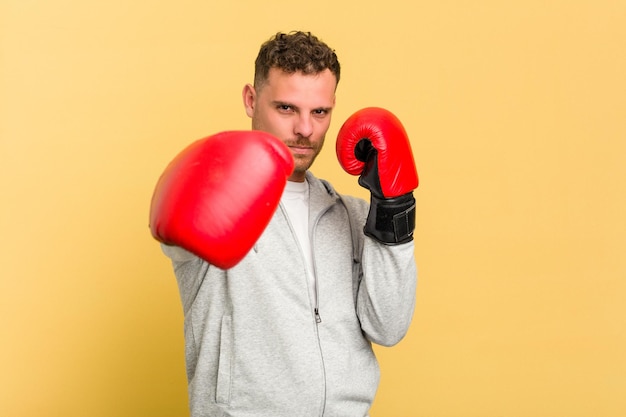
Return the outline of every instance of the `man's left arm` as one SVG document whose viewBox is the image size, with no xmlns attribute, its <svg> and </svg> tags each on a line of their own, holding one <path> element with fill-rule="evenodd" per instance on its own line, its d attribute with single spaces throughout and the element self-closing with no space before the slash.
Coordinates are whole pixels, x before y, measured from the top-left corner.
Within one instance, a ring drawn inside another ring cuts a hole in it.
<svg viewBox="0 0 626 417">
<path fill-rule="evenodd" d="M 417 274 L 414 253 L 414 242 L 409 242 L 392 246 L 382 244 L 365 236 L 361 265 L 363 274 L 360 283 L 357 295 L 357 313 L 363 330 L 369 340 L 380 345 L 389 346 L 397 344 L 406 334 L 410 325 L 415 307 Z"/>
<path fill-rule="evenodd" d="M 407 133 L 398 118 L 387 110 L 375 107 L 359 110 L 346 120 L 339 131 L 336 146 L 337 157 L 344 170 L 353 175 L 359 175 L 359 184 L 371 192 L 369 209 L 363 230 L 365 237 L 360 261 L 362 272 L 357 295 L 357 312 L 363 330 L 371 341 L 387 346 L 395 344 L 405 335 L 411 320 L 415 304 L 416 270 L 414 255 L 413 233 L 415 226 L 415 201 L 413 193 L 419 182 Z"/>
</svg>

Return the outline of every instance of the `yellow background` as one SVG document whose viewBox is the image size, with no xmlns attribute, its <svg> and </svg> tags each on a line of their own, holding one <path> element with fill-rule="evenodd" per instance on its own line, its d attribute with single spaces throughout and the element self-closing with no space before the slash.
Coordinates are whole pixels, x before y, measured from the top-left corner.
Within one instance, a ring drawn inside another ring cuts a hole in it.
<svg viewBox="0 0 626 417">
<path fill-rule="evenodd" d="M 337 164 L 334 154 L 334 137 L 342 121 L 355 110 L 375 104 L 396 112 L 409 132 L 422 183 L 417 191 L 418 209 L 416 252 L 420 273 L 415 319 L 407 337 L 397 347 L 377 349 L 384 376 L 371 416 L 468 417 L 620 417 L 626 415 L 626 184 L 626 4 L 623 0 L 425 1 L 320 0 L 313 2 L 258 1 L 142 0 L 1 0 L 0 121 L 0 416 L 170 417 L 187 415 L 181 308 L 171 267 L 148 232 L 147 215 L 153 186 L 168 161 L 191 141 L 220 130 L 249 128 L 239 96 L 244 83 L 252 81 L 252 64 L 260 43 L 276 31 L 311 30 L 337 50 L 344 70 L 327 146 L 312 170 L 346 193 L 368 196 Z"/>
</svg>

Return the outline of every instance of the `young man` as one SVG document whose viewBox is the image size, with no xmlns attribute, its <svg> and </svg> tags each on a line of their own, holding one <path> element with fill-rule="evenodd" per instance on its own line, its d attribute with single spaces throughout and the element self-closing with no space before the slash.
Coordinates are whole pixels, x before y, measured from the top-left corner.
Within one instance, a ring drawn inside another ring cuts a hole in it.
<svg viewBox="0 0 626 417">
<path fill-rule="evenodd" d="M 418 184 L 414 167 L 408 169 L 410 179 L 390 198 L 388 184 L 406 175 L 390 162 L 383 149 L 376 151 L 370 142 L 358 146 L 349 139 L 340 138 L 343 158 L 359 164 L 354 155 L 361 155 L 361 184 L 372 190 L 372 204 L 349 196 L 340 196 L 329 183 L 312 175 L 309 169 L 322 148 L 335 103 L 335 92 L 340 76 L 340 66 L 334 51 L 310 33 L 293 32 L 287 34 L 279 33 L 263 44 L 256 60 L 254 84 L 244 86 L 242 97 L 246 112 L 251 119 L 253 130 L 270 133 L 287 146 L 293 158 L 293 168 L 276 211 L 252 249 L 232 267 L 220 268 L 185 249 L 185 238 L 173 242 L 163 238 L 163 250 L 172 260 L 184 308 L 186 353 L 190 408 L 192 417 L 225 416 L 240 417 L 367 416 L 379 383 L 379 369 L 371 343 L 391 346 L 400 341 L 408 329 L 415 304 L 416 271 L 412 238 L 414 207 L 412 191 Z M 385 220 L 388 210 L 394 211 L 391 217 L 411 225 L 409 229 L 389 239 L 384 231 L 376 230 Z M 257 178 L 247 178 L 248 188 L 229 187 L 227 192 L 245 194 L 257 186 Z M 383 132 L 396 122 L 375 110 L 376 116 L 383 117 Z M 254 217 L 256 209 L 250 208 L 249 215 Z"/>
</svg>

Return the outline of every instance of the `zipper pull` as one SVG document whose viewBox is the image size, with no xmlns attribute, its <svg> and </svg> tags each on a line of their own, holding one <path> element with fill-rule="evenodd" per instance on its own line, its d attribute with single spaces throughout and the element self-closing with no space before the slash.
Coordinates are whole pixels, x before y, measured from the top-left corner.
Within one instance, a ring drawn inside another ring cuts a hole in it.
<svg viewBox="0 0 626 417">
<path fill-rule="evenodd" d="M 315 308 L 314 311 L 315 315 L 316 323 L 320 323 L 322 322 L 321 317 L 320 317 L 318 308 Z"/>
</svg>

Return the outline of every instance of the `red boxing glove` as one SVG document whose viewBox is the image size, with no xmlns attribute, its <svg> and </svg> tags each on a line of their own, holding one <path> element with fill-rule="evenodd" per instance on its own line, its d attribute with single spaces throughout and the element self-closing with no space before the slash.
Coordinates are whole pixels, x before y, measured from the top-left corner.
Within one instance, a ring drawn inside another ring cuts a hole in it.
<svg viewBox="0 0 626 417">
<path fill-rule="evenodd" d="M 408 137 L 404 128 L 398 118 L 390 112 L 381 108 L 372 107 L 359 110 L 348 118 L 339 131 L 336 146 L 337 157 L 344 170 L 353 175 L 359 175 L 359 184 L 371 191 L 370 212 L 364 230 L 365 234 L 387 244 L 397 244 L 412 241 L 415 224 L 415 202 L 412 192 L 418 186 L 419 182 Z"/>
<path fill-rule="evenodd" d="M 192 143 L 173 159 L 160 177 L 153 195 L 150 210 L 150 229 L 154 238 L 166 244 L 182 247 L 220 268 L 227 269 L 236 265 L 254 245 L 271 219 L 278 205 L 287 180 L 295 165 L 290 151 L 281 141 L 268 133 L 259 131 L 228 131 L 207 137 Z"/>
</svg>

